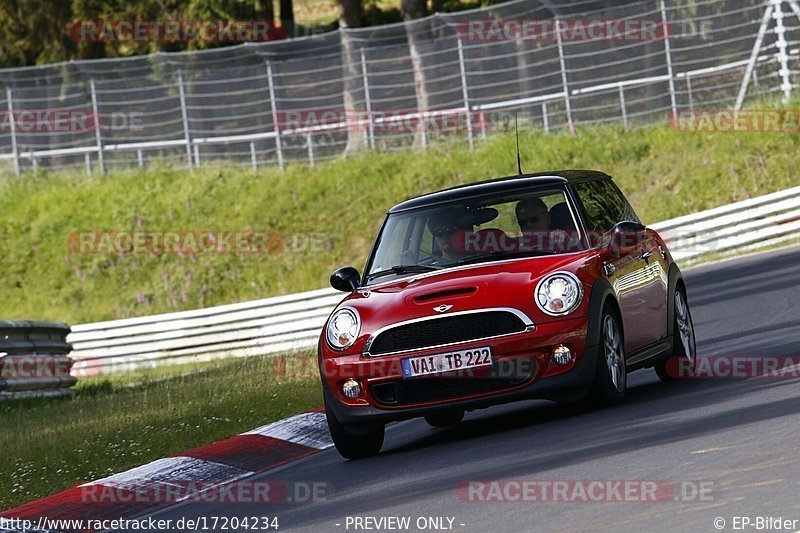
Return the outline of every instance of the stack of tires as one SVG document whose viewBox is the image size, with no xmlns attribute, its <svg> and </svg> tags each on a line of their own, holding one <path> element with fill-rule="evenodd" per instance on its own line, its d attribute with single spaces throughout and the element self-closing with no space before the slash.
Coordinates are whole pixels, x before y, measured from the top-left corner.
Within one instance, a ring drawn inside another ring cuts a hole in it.
<svg viewBox="0 0 800 533">
<path fill-rule="evenodd" d="M 71 327 L 63 323 L 31 321 L 0 321 L 0 399 L 34 397 L 64 396 L 74 392 L 70 389 L 78 379 L 70 375 L 74 361 L 67 356 L 73 349 L 66 339 Z"/>
</svg>

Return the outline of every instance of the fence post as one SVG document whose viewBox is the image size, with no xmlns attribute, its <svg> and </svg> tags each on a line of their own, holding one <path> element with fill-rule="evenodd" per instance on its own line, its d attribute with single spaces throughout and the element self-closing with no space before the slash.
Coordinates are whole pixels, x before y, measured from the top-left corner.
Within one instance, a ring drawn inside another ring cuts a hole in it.
<svg viewBox="0 0 800 533">
<path fill-rule="evenodd" d="M 422 145 L 423 149 L 426 149 L 428 144 L 427 119 L 427 111 L 422 111 L 421 113 L 418 109 L 417 113 L 419 118 L 419 127 L 421 128 L 422 140 Z"/>
<path fill-rule="evenodd" d="M 784 16 L 781 4 L 781 0 L 772 0 L 775 6 L 773 16 L 775 20 L 775 26 L 777 38 L 778 56 L 780 67 L 778 74 L 780 75 L 782 82 L 781 88 L 783 92 L 783 104 L 788 104 L 791 98 L 791 94 L 792 84 L 790 78 L 790 72 L 788 64 L 787 42 L 785 38 L 785 27 L 783 22 Z"/>
<path fill-rule="evenodd" d="M 93 117 L 94 121 L 95 132 L 99 169 L 101 174 L 105 173 L 105 169 L 104 160 L 100 118 L 98 109 L 99 109 L 96 91 L 96 87 L 94 79 L 90 79 L 90 85 Z"/>
<path fill-rule="evenodd" d="M 626 128 L 628 127 L 627 113 L 624 92 L 624 88 L 621 82 L 618 84 L 620 103 L 621 111 L 622 115 L 623 127 Z"/>
<path fill-rule="evenodd" d="M 271 109 L 273 124 L 273 129 L 276 135 L 275 137 L 276 151 L 280 170 L 284 168 L 284 164 L 280 128 L 280 122 L 277 113 L 277 104 L 276 100 L 272 69 L 270 61 L 266 61 Z"/>
<path fill-rule="evenodd" d="M 256 173 L 258 168 L 257 160 L 257 156 L 255 147 L 255 143 L 251 140 L 250 145 L 251 163 L 253 172 Z"/>
<path fill-rule="evenodd" d="M 86 152 L 84 155 L 86 171 L 87 172 L 87 176 L 91 176 L 92 171 L 91 166 L 91 160 L 90 153 Z"/>
<path fill-rule="evenodd" d="M 667 69 L 668 73 L 671 108 L 673 122 L 677 122 L 677 106 L 671 51 L 671 47 L 669 31 L 666 8 L 666 0 L 661 0 L 661 9 L 662 23 L 664 34 L 665 52 Z"/>
<path fill-rule="evenodd" d="M 466 114 L 467 129 L 469 146 L 471 151 L 474 147 L 473 130 L 471 113 L 471 109 L 469 103 L 469 99 L 465 61 L 462 41 L 459 35 L 457 41 L 459 62 L 462 86 L 462 94 L 464 107 Z"/>
<path fill-rule="evenodd" d="M 11 138 L 12 150 L 14 161 L 14 167 L 15 173 L 18 177 L 20 174 L 20 165 L 16 132 L 16 119 L 14 116 L 13 99 L 12 91 L 9 87 L 7 90 L 7 103 L 9 119 Z"/>
<path fill-rule="evenodd" d="M 188 113 L 185 94 L 182 70 L 178 70 L 178 84 L 183 126 L 185 135 L 187 158 L 187 165 L 190 170 L 193 166 L 192 161 L 193 157 L 192 154 L 192 144 L 189 126 Z"/>
<path fill-rule="evenodd" d="M 686 81 L 688 97 L 689 107 L 692 112 L 694 109 L 693 97 L 691 81 L 691 75 L 687 73 L 686 77 Z"/>
<path fill-rule="evenodd" d="M 771 16 L 774 8 L 772 2 L 765 10 L 753 48 L 740 87 L 734 107 L 735 111 L 739 111 L 742 106 L 749 82 L 752 76 L 769 22 Z"/>
<path fill-rule="evenodd" d="M 143 150 L 138 148 L 137 152 L 137 156 L 139 167 L 142 168 L 144 167 Z"/>
<path fill-rule="evenodd" d="M 306 135 L 307 150 L 309 161 L 310 166 L 315 166 L 314 149 L 313 151 L 312 135 L 309 131 Z"/>
<path fill-rule="evenodd" d="M 542 103 L 542 107 L 543 125 L 544 131 L 545 133 L 549 133 L 549 119 L 547 105 L 546 101 Z"/>
<path fill-rule="evenodd" d="M 367 114 L 368 126 L 368 139 L 370 148 L 374 150 L 374 130 L 369 83 L 368 73 L 365 52 L 361 47 L 360 51 L 362 75 L 365 98 L 365 106 Z"/>
<path fill-rule="evenodd" d="M 557 18 L 555 22 L 555 26 L 562 79 L 562 86 L 565 102 L 565 108 L 568 126 L 570 133 L 575 134 L 575 129 L 572 115 L 570 94 L 570 90 L 568 84 L 568 79 L 566 67 L 566 62 L 561 31 L 561 20 Z"/>
</svg>

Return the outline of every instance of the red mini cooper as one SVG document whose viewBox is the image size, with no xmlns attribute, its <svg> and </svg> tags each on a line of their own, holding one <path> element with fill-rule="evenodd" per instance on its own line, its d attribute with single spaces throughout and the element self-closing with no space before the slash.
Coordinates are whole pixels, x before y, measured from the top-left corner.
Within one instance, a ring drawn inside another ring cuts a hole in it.
<svg viewBox="0 0 800 533">
<path fill-rule="evenodd" d="M 367 261 L 363 278 L 354 267 L 342 267 L 331 276 L 331 286 L 348 294 L 326 321 L 319 345 L 319 360 L 328 425 L 337 450 L 347 459 L 375 455 L 383 445 L 385 423 L 422 416 L 434 428 L 459 423 L 467 410 L 531 398 L 611 404 L 624 399 L 628 372 L 652 366 L 663 380 L 669 379 L 666 361 L 673 355 L 695 361 L 695 338 L 682 275 L 659 234 L 643 225 L 611 177 L 599 171 L 568 170 L 515 176 L 456 187 L 401 202 L 389 211 Z"/>
</svg>

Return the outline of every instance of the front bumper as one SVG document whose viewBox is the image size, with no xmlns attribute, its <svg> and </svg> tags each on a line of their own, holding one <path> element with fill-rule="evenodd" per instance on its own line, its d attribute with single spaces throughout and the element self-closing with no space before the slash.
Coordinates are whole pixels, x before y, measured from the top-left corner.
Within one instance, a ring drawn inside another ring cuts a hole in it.
<svg viewBox="0 0 800 533">
<path fill-rule="evenodd" d="M 350 425 L 372 425 L 413 418 L 444 411 L 459 409 L 471 410 L 514 401 L 537 398 L 550 399 L 579 399 L 593 380 L 596 360 L 596 346 L 586 346 L 587 318 L 576 318 L 537 325 L 536 331 L 498 338 L 491 341 L 464 343 L 451 348 L 457 350 L 481 346 L 491 346 L 495 364 L 523 363 L 530 373 L 505 386 L 490 391 L 395 405 L 382 404 L 373 393 L 373 386 L 394 383 L 401 384 L 404 379 L 401 374 L 400 360 L 408 357 L 446 352 L 447 350 L 438 349 L 381 357 L 366 357 L 358 354 L 324 358 L 321 366 L 325 403 L 340 422 Z M 575 360 L 568 366 L 558 366 L 551 361 L 553 347 L 564 344 L 575 353 Z M 345 398 L 341 393 L 341 385 L 350 378 L 356 379 L 362 387 L 362 394 L 356 399 Z M 431 379 L 430 385 L 435 388 L 437 380 Z M 425 380 L 431 378 L 411 378 L 407 380 Z M 481 379 L 464 377 L 462 379 Z"/>
</svg>

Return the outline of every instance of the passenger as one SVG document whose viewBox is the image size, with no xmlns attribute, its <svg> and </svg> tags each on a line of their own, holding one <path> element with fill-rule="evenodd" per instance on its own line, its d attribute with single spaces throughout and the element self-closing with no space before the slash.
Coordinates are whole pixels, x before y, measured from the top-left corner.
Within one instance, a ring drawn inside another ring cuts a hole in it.
<svg viewBox="0 0 800 533">
<path fill-rule="evenodd" d="M 550 218 L 547 207 L 543 200 L 537 197 L 531 197 L 517 203 L 515 210 L 517 221 L 522 232 L 529 232 L 534 231 L 547 232 L 550 228 Z"/>
<path fill-rule="evenodd" d="M 522 233 L 517 242 L 517 247 L 519 252 L 546 252 L 551 251 L 550 228 L 550 217 L 547 206 L 540 197 L 531 197 L 518 202 L 515 208 L 516 219 Z"/>
</svg>

